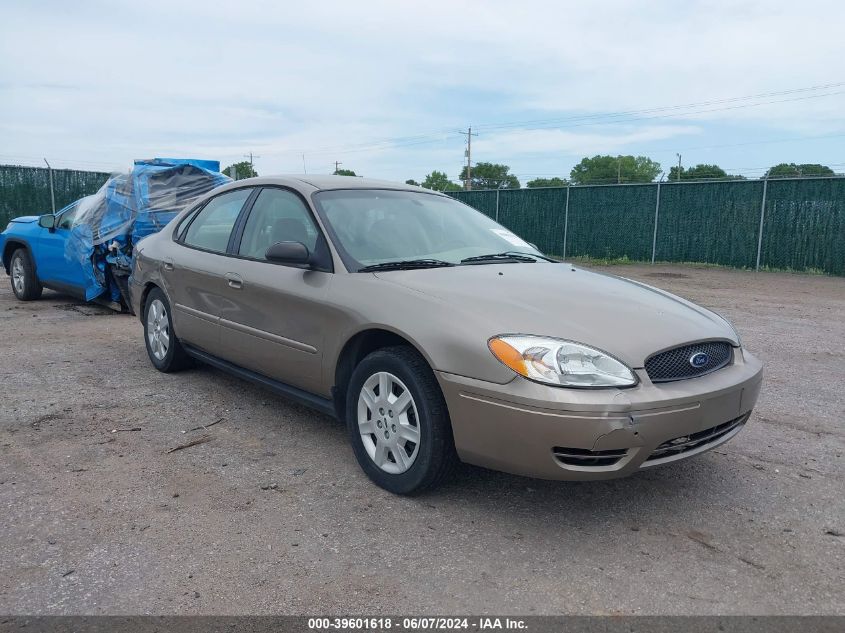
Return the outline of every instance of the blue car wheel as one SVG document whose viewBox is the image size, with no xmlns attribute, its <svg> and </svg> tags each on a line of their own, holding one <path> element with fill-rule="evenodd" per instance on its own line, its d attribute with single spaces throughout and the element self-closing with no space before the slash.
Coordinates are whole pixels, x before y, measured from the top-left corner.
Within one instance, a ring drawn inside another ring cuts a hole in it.
<svg viewBox="0 0 845 633">
<path fill-rule="evenodd" d="M 42 294 L 43 288 L 39 282 L 29 252 L 24 248 L 19 248 L 14 252 L 10 261 L 10 276 L 12 289 L 16 297 L 22 301 L 29 301 L 38 299 Z"/>
</svg>

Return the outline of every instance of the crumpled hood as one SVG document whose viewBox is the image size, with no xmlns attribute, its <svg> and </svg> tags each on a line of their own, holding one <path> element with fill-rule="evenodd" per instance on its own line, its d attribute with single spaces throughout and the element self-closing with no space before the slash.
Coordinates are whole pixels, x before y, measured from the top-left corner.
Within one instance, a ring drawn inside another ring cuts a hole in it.
<svg viewBox="0 0 845 633">
<path fill-rule="evenodd" d="M 645 359 L 656 352 L 687 343 L 708 339 L 723 339 L 738 345 L 736 334 L 726 321 L 714 313 L 673 295 L 637 282 L 573 267 L 569 264 L 536 263 L 532 264 L 497 264 L 376 273 L 378 278 L 443 300 L 450 319 L 471 319 L 485 337 L 506 333 L 536 334 L 571 340 L 593 346 L 611 354 L 635 368 L 643 367 Z"/>
<path fill-rule="evenodd" d="M 34 222 L 38 220 L 40 216 L 22 216 L 13 218 L 9 221 L 17 223 L 30 223 Z"/>
</svg>

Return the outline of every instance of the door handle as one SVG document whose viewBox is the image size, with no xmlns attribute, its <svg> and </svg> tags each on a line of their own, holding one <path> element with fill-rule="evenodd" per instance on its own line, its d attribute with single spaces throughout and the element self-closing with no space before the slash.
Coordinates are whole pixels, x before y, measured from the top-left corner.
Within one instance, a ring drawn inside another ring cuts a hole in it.
<svg viewBox="0 0 845 633">
<path fill-rule="evenodd" d="M 162 260 L 163 269 L 166 271 L 173 271 L 174 269 L 174 264 L 172 259 L 168 258 Z"/>
<path fill-rule="evenodd" d="M 243 286 L 243 280 L 241 276 L 235 273 L 226 273 L 224 276 L 227 282 L 228 286 L 234 289 L 241 289 Z"/>
</svg>

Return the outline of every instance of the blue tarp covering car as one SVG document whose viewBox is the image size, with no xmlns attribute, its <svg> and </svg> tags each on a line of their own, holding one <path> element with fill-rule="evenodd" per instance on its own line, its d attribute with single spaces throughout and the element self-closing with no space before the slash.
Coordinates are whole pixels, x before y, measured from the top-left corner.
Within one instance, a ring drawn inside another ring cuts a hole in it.
<svg viewBox="0 0 845 633">
<path fill-rule="evenodd" d="M 231 181 L 221 173 L 218 161 L 190 159 L 158 158 L 136 161 L 131 172 L 113 175 L 96 193 L 76 201 L 53 214 L 15 218 L 0 236 L 0 250 L 7 273 L 14 250 L 25 247 L 33 265 L 40 285 L 72 294 L 87 301 L 100 300 L 126 307 L 126 278 L 130 272 L 135 245 L 146 236 L 159 231 L 177 214 L 214 188 Z"/>
</svg>

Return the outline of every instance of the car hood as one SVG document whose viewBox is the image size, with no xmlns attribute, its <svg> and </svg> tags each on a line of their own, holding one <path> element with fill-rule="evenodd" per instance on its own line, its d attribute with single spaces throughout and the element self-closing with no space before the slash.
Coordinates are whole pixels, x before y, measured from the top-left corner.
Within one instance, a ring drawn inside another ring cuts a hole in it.
<svg viewBox="0 0 845 633">
<path fill-rule="evenodd" d="M 12 218 L 10 222 L 21 223 L 31 223 L 37 221 L 39 218 L 39 216 L 19 216 L 21 217 Z"/>
<path fill-rule="evenodd" d="M 441 300 L 452 318 L 469 319 L 486 336 L 503 333 L 533 334 L 562 338 L 586 344 L 610 353 L 634 368 L 642 367 L 646 358 L 656 352 L 687 343 L 708 339 L 724 339 L 738 346 L 737 337 L 732 327 L 718 315 L 678 297 L 644 284 L 610 275 L 592 272 L 562 263 L 525 263 L 464 266 L 404 271 L 379 272 L 375 275 L 383 280 Z"/>
</svg>

